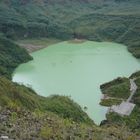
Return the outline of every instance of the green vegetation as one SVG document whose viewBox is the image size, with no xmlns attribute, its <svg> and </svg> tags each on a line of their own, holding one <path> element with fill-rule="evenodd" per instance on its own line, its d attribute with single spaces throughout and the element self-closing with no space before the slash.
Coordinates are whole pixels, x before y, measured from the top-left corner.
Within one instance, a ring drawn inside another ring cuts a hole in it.
<svg viewBox="0 0 140 140">
<path fill-rule="evenodd" d="M 69 98 L 64 96 L 59 96 L 55 95 L 50 97 L 45 98 L 38 95 L 32 90 L 23 86 L 21 86 L 15 83 L 13 83 L 9 80 L 3 77 L 4 78 L 0 78 L 0 95 L 1 97 L 0 102 L 0 106 L 5 107 L 7 106 L 9 108 L 16 109 L 25 108 L 25 109 L 33 111 L 37 109 L 44 112 L 47 111 L 53 112 L 58 115 L 64 118 L 68 118 L 73 120 L 74 121 L 79 122 L 83 122 L 89 124 L 93 124 L 93 122 L 81 108 L 79 105 Z"/>
<path fill-rule="evenodd" d="M 133 102 L 139 106 L 140 108 L 140 78 L 137 78 L 139 79 L 135 79 L 137 80 L 135 81 L 138 87 L 138 88 L 134 96 L 133 97 Z"/>
<path fill-rule="evenodd" d="M 49 45 L 58 41 L 75 38 L 102 41 L 111 41 L 123 43 L 129 46 L 128 50 L 136 57 L 140 58 L 140 10 L 139 8 L 140 0 L 110 0 L 106 1 L 102 0 L 90 0 L 86 1 L 80 0 L 75 1 L 75 0 L 68 1 L 64 0 L 11 0 L 1 0 L 0 3 L 0 125 L 0 134 L 7 135 L 11 138 L 16 139 L 59 139 L 64 140 L 68 139 L 83 140 L 87 140 L 91 139 L 96 140 L 136 140 L 140 139 L 140 83 L 139 72 L 137 72 L 131 76 L 137 78 L 136 83 L 138 87 L 137 91 L 132 100 L 136 105 L 135 109 L 130 116 L 121 117 L 115 113 L 111 113 L 107 114 L 107 119 L 105 124 L 100 127 L 94 125 L 93 122 L 81 108 L 79 105 L 69 98 L 64 96 L 58 96 L 56 95 L 45 98 L 38 95 L 31 89 L 13 82 L 9 80 L 13 71 L 19 64 L 24 63 L 32 59 L 28 54 L 25 49 L 21 48 L 8 38 L 15 40 L 20 44 L 21 43 L 37 45 Z M 125 100 L 130 95 L 128 78 L 119 78 L 100 86 L 103 93 L 107 98 L 102 100 L 101 104 L 107 106 L 120 103 L 121 99 Z M 49 41 L 43 38 L 57 38 Z"/>
<path fill-rule="evenodd" d="M 37 95 L 33 90 L 22 85 L 18 85 L 18 84 L 12 82 L 6 78 L 4 77 L 11 77 L 11 75 L 14 69 L 15 68 L 21 63 L 27 62 L 28 61 L 32 59 L 25 50 L 26 49 L 20 48 L 20 47 L 9 40 L 4 38 L 0 38 L 0 61 L 1 65 L 0 78 L 0 97 L 1 95 L 0 102 L 0 106 L 3 107 L 7 107 L 13 109 L 19 110 L 21 107 L 21 109 L 25 109 L 33 111 L 37 109 L 43 112 L 48 111 L 54 112 L 55 113 L 62 117 L 71 119 L 77 122 L 84 122 L 89 124 L 93 124 L 93 122 L 81 108 L 80 106 L 70 99 L 68 97 L 62 96 L 61 97 L 56 95 L 47 98 Z"/>
<path fill-rule="evenodd" d="M 50 127 L 46 124 L 45 126 L 41 128 L 40 133 L 40 135 L 42 139 L 47 139 L 45 138 L 50 139 L 53 137 L 54 137 L 53 131 L 51 127 Z M 61 139 L 57 137 L 59 136 L 54 136 L 58 138 L 58 140 Z M 58 132 L 56 132 L 55 135 L 58 135 L 56 133 Z M 59 129 L 58 128 L 58 130 L 59 130 Z"/>
<path fill-rule="evenodd" d="M 138 71 L 134 73 L 129 77 L 133 79 L 134 78 L 139 78 L 140 76 L 140 71 Z"/>
<path fill-rule="evenodd" d="M 114 105 L 120 104 L 122 101 L 127 99 L 130 95 L 130 83 L 128 78 L 119 78 L 121 77 L 118 78 L 113 80 L 100 86 L 101 90 L 104 95 L 104 97 L 101 101 L 100 104 L 104 106 L 109 106 L 107 107 Z"/>
<path fill-rule="evenodd" d="M 140 45 L 136 46 L 134 46 L 128 47 L 128 49 L 133 55 L 134 56 L 137 58 L 140 58 Z"/>
<path fill-rule="evenodd" d="M 133 134 L 135 132 L 139 134 L 140 130 L 140 119 L 139 121 L 140 113 L 140 109 L 137 105 L 133 111 L 130 116 L 126 116 L 122 117 L 119 115 L 115 113 L 111 113 L 107 114 L 107 117 L 108 123 L 119 125 L 122 125 L 123 124 L 132 130 Z"/>
<path fill-rule="evenodd" d="M 0 76 L 1 76 L 11 77 L 11 75 L 13 71 L 19 64 L 24 63 L 32 59 L 32 57 L 28 55 L 27 51 L 25 49 L 21 48 L 19 48 L 19 46 L 12 42 L 12 41 L 5 38 L 0 37 Z"/>
<path fill-rule="evenodd" d="M 92 120 L 90 119 L 89 118 L 86 113 L 84 113 L 80 106 L 67 97 L 63 96 L 59 96 L 56 95 L 48 97 L 46 101 L 44 102 L 43 106 L 44 106 L 46 110 L 53 112 L 59 115 L 64 118 L 71 118 L 73 120 L 77 122 L 85 122 L 89 124 L 92 124 Z"/>
<path fill-rule="evenodd" d="M 7 135 L 11 138 L 20 139 L 34 139 L 38 138 L 47 140 L 48 138 L 62 140 L 69 139 L 70 137 L 77 140 L 86 140 L 93 139 L 98 140 L 103 139 L 113 140 L 111 139 L 117 140 L 118 137 L 125 140 L 130 139 L 134 140 L 140 136 L 138 134 L 139 130 L 139 117 L 138 115 L 139 111 L 137 107 L 136 111 L 131 116 L 130 118 L 123 118 L 119 116 L 117 117 L 119 121 L 117 122 L 115 121 L 116 116 L 111 114 L 108 115 L 108 123 L 100 127 L 94 125 L 93 122 L 81 108 L 81 107 L 68 97 L 64 96 L 60 96 L 56 95 L 48 97 L 42 97 L 38 95 L 31 89 L 13 82 L 8 79 L 4 75 L 0 77 L 0 119 L 3 115 L 7 118 L 1 121 L 0 122 L 1 123 L 0 128 L 0 132 L 5 135 Z M 119 84 L 126 85 L 123 83 L 127 82 L 127 78 L 120 78 L 113 83 L 109 83 L 102 86 L 105 90 L 109 87 L 113 85 Z M 7 43 L 11 41 L 6 39 Z M 1 45 L 3 45 L 4 42 L 1 41 Z M 18 45 L 16 50 L 20 49 Z M 27 51 L 23 49 L 22 53 Z M 12 41 L 12 45 L 15 44 Z M 11 50 L 9 56 L 12 52 Z M 17 51 L 17 56 L 19 52 Z M 107 106 L 113 102 L 108 101 L 111 102 Z M 121 133 L 123 129 L 123 134 Z M 125 133 L 127 135 L 122 135 Z M 14 59 L 10 59 L 13 61 Z M 0 66 L 4 67 L 3 65 Z M 128 129 L 127 124 L 129 127 Z M 134 132 L 131 131 L 134 130 Z"/>
<path fill-rule="evenodd" d="M 117 99 L 102 99 L 100 103 L 100 105 L 105 106 L 109 106 L 107 107 L 114 105 L 120 104 L 122 101 L 123 100 L 119 99 L 115 98 Z"/>
<path fill-rule="evenodd" d="M 134 78 L 136 79 L 135 82 L 138 88 L 132 99 L 132 102 L 137 105 L 136 106 L 133 111 L 130 115 L 131 116 L 121 116 L 116 113 L 112 112 L 107 114 L 107 124 L 106 122 L 105 126 L 109 124 L 112 125 L 112 124 L 119 125 L 124 125 L 133 131 L 131 132 L 139 134 L 140 132 L 140 100 L 140 80 L 139 75 L 140 77 L 140 73 L 139 71 L 134 73 L 130 76 L 130 78 Z M 126 84 L 128 81 L 128 79 L 126 78 L 118 78 L 101 86 L 103 93 L 107 93 L 107 96 L 110 96 L 107 91 L 109 91 L 112 93 L 114 93 L 114 89 L 109 87 L 114 85 L 121 88 L 125 90 L 126 88 Z M 120 95 L 118 96 L 111 94 L 112 98 L 108 99 L 106 99 L 106 98 L 102 100 L 101 104 L 107 106 L 111 106 L 115 104 L 119 104 L 119 102 L 117 103 L 117 99 L 122 98 L 120 99 L 124 100 L 126 99 L 126 95 L 125 97 L 124 94 L 117 93 L 119 92 L 117 90 L 115 93 Z M 115 99 L 116 100 L 114 103 L 113 99 Z M 125 94 L 130 94 L 130 92 L 129 92 Z M 123 90 L 118 90 L 121 91 Z M 113 90 L 111 91 L 109 90 Z M 122 93 L 124 93 L 123 91 Z"/>
<path fill-rule="evenodd" d="M 85 1 L 80 0 L 76 1 L 72 0 L 73 1 L 67 0 L 69 1 L 63 0 L 43 0 L 39 1 L 33 0 L 34 1 L 28 0 L 29 1 L 23 0 L 0 0 L 0 35 L 5 36 L 9 38 L 16 39 L 41 38 L 58 38 L 62 40 L 70 39 L 75 38 L 85 39 L 99 41 L 112 41 L 121 43 L 125 44 L 129 46 L 129 51 L 133 53 L 134 56 L 139 57 L 140 55 L 139 47 L 140 43 L 140 38 L 139 40 L 140 33 L 139 29 L 140 25 L 140 11 L 139 6 L 140 2 L 137 0 L 121 1 L 115 0 L 103 1 L 105 0 L 100 0 L 100 2 L 96 0 L 95 1 L 91 0 Z"/>
<path fill-rule="evenodd" d="M 72 120 L 66 119 L 61 118 L 54 114 L 49 112 L 43 113 L 41 111 L 41 115 L 36 115 L 36 112 L 32 112 L 27 110 L 13 110 L 5 109 L 3 108 L 0 112 L 0 117 L 5 115 L 5 119 L 3 119 L 0 123 L 1 123 L 0 128 L 0 133 L 8 136 L 12 139 L 41 139 L 46 140 L 50 139 L 59 140 L 65 140 L 69 139 L 78 140 L 90 140 L 88 139 L 97 140 L 118 140 L 119 137 L 122 140 L 131 140 L 129 139 L 134 140 L 139 138 L 136 133 L 131 133 L 131 130 L 124 126 L 125 125 L 119 126 L 115 125 L 98 127 L 99 126 L 92 125 L 94 126 L 90 126 L 86 124 L 73 122 Z"/>
<path fill-rule="evenodd" d="M 105 94 L 105 96 L 118 98 L 123 99 L 121 98 L 126 99 L 130 96 L 130 84 L 129 79 L 125 78 L 118 78 L 110 82 L 104 84 L 100 86 L 103 94 Z"/>
</svg>

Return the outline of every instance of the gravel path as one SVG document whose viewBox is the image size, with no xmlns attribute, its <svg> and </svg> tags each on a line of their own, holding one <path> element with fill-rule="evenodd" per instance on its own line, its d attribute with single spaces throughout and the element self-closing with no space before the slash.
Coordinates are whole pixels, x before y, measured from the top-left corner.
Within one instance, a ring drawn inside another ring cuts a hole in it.
<svg viewBox="0 0 140 140">
<path fill-rule="evenodd" d="M 127 100 L 127 102 L 130 102 L 137 89 L 137 86 L 135 82 L 136 79 L 130 79 L 130 90 L 131 94 Z"/>
</svg>

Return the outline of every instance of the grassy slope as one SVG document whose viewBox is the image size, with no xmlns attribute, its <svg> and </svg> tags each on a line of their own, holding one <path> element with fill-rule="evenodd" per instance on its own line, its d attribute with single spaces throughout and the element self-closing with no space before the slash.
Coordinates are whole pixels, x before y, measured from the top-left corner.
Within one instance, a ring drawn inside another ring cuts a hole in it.
<svg viewBox="0 0 140 140">
<path fill-rule="evenodd" d="M 126 100 L 130 95 L 130 83 L 128 78 L 116 78 L 118 79 L 114 79 L 114 80 L 104 84 L 100 86 L 101 90 L 104 95 L 104 97 L 101 101 L 100 104 L 104 106 L 108 106 L 120 104 L 123 101 L 121 100 Z"/>
<path fill-rule="evenodd" d="M 5 38 L 1 37 L 0 38 L 0 76 L 12 77 L 11 76 L 11 75 L 14 69 L 21 63 L 27 62 L 28 61 L 32 59 L 32 57 L 28 55 L 27 51 L 24 49 L 18 47 L 20 46 L 18 46 L 11 41 Z"/>
<path fill-rule="evenodd" d="M 13 108 L 18 110 L 18 108 L 25 108 L 25 109 L 33 111 L 37 109 L 43 112 L 48 111 L 53 112 L 64 118 L 69 118 L 77 122 L 84 122 L 90 124 L 92 124 L 92 122 L 89 118 L 86 113 L 83 112 L 80 106 L 67 97 L 63 96 L 59 96 L 55 95 L 50 97 L 45 98 L 38 95 L 30 89 L 25 87 L 26 86 L 21 86 L 15 83 L 13 83 L 7 79 L 5 78 L 0 78 L 0 95 L 1 97 L 0 102 L 0 106 L 5 107 Z"/>
<path fill-rule="evenodd" d="M 140 90 L 140 80 L 139 75 L 140 77 L 140 73 L 139 71 L 135 73 L 134 73 L 129 77 L 132 78 L 137 78 L 137 80 L 135 81 L 138 87 L 138 88 L 131 102 L 135 103 L 136 105 L 135 109 L 133 111 L 130 116 L 126 116 L 122 117 L 115 113 L 111 113 L 107 114 L 107 124 L 105 126 L 114 123 L 112 124 L 120 125 L 124 124 L 129 127 L 132 131 L 133 133 L 135 132 L 139 134 L 140 132 L 140 119 L 139 121 L 140 113 Z M 128 85 L 126 89 L 126 84 L 123 83 L 126 83 L 128 79 L 126 78 L 120 78 L 112 81 L 101 86 L 102 92 L 107 95 L 109 96 L 111 95 L 109 94 L 113 92 L 114 93 L 114 88 L 116 88 L 117 86 L 117 92 L 115 92 L 112 97 L 118 98 L 116 99 L 122 98 L 123 100 L 127 99 L 125 98 L 127 95 L 131 94 L 124 89 L 130 90 L 128 89 L 130 89 Z M 102 105 L 109 106 L 116 104 L 117 103 L 109 101 L 105 99 L 101 102 Z M 121 90 L 118 89 L 118 86 L 121 89 Z M 106 94 L 106 91 L 110 91 L 108 92 Z M 118 94 L 119 96 L 115 96 Z M 113 88 L 110 88 L 111 87 Z M 121 92 L 118 92 L 119 91 Z M 126 92 L 123 92 L 124 91 Z M 125 93 L 125 96 L 124 95 Z"/>
<path fill-rule="evenodd" d="M 104 84 L 100 86 L 103 94 L 104 94 L 110 97 L 114 97 L 120 99 L 118 98 L 122 99 L 120 98 L 127 99 L 130 95 L 130 83 L 128 78 L 118 78 L 110 82 Z"/>
</svg>

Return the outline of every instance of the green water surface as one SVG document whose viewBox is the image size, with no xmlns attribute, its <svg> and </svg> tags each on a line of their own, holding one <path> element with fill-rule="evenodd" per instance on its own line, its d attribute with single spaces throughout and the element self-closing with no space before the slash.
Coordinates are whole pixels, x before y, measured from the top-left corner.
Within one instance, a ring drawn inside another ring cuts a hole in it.
<svg viewBox="0 0 140 140">
<path fill-rule="evenodd" d="M 66 95 L 71 97 L 75 101 L 80 104 L 82 108 L 87 107 L 87 112 L 92 119 L 98 124 L 99 124 L 101 120 L 105 119 L 105 114 L 108 109 L 99 105 L 102 94 L 101 94 L 99 86 L 104 83 L 114 79 L 119 76 L 128 76 L 132 73 L 140 69 L 140 62 L 130 54 L 127 50 L 126 46 L 114 43 L 105 42 L 99 43 L 100 42 L 87 41 L 83 43 L 70 43 L 66 41 L 48 47 L 39 51 L 31 53 L 34 59 L 34 60 L 24 64 L 21 64 L 15 71 L 13 75 L 13 81 L 27 85 L 29 85 L 39 94 L 44 96 L 48 96 L 53 94 Z"/>
</svg>

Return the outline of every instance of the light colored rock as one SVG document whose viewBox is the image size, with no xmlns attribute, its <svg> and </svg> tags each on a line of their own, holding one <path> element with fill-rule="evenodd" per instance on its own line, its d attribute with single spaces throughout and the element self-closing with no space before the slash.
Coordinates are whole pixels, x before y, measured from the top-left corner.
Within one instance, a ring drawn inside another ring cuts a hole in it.
<svg viewBox="0 0 140 140">
<path fill-rule="evenodd" d="M 130 79 L 130 90 L 131 94 L 127 100 L 127 102 L 130 102 L 137 89 L 137 86 L 135 82 L 135 79 Z"/>
<path fill-rule="evenodd" d="M 123 116 L 125 116 L 123 115 L 129 116 L 133 110 L 135 106 L 135 104 L 128 102 L 124 102 L 124 101 L 119 105 L 114 105 L 110 107 L 110 112 L 115 112 Z"/>
<path fill-rule="evenodd" d="M 7 136 L 1 136 L 0 139 L 5 140 L 6 138 L 6 140 L 10 138 Z"/>
<path fill-rule="evenodd" d="M 115 112 L 122 116 L 129 116 L 133 110 L 135 106 L 136 105 L 130 102 L 135 93 L 137 89 L 137 86 L 135 82 L 136 79 L 130 79 L 130 93 L 131 93 L 128 99 L 126 100 L 128 101 L 121 101 L 123 102 L 119 105 L 114 105 L 109 108 L 108 113 L 111 112 Z"/>
</svg>

